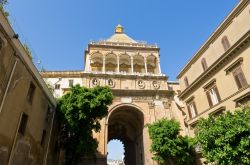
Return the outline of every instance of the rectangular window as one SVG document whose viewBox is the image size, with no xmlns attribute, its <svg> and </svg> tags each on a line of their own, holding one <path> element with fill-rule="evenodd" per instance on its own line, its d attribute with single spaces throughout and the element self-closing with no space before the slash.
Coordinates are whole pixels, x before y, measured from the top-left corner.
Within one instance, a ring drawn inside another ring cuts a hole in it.
<svg viewBox="0 0 250 165">
<path fill-rule="evenodd" d="M 41 146 L 43 146 L 46 138 L 46 130 L 43 130 L 42 134 L 41 143 L 40 141 Z"/>
<path fill-rule="evenodd" d="M 55 88 L 56 90 L 60 89 L 60 84 L 55 84 Z"/>
<path fill-rule="evenodd" d="M 232 73 L 236 82 L 238 89 L 240 89 L 248 85 L 242 70 L 240 66 L 239 66 L 233 70 Z"/>
<path fill-rule="evenodd" d="M 24 112 L 21 117 L 20 126 L 19 124 L 18 132 L 23 135 L 25 134 L 25 132 L 27 124 L 28 118 L 28 114 L 27 116 Z"/>
<path fill-rule="evenodd" d="M 209 104 L 210 107 L 219 103 L 221 99 L 220 98 L 218 90 L 215 84 L 213 86 L 208 89 L 207 89 L 206 93 Z"/>
<path fill-rule="evenodd" d="M 197 116 L 197 111 L 196 106 L 194 101 L 193 100 L 189 102 L 188 101 L 187 106 L 189 115 L 190 119 L 191 119 Z"/>
<path fill-rule="evenodd" d="M 72 87 L 74 83 L 73 79 L 70 79 L 69 82 L 69 87 Z"/>
<path fill-rule="evenodd" d="M 27 96 L 27 100 L 31 103 L 32 103 L 34 95 L 35 89 L 36 88 L 34 84 L 31 82 L 30 85 Z"/>
</svg>

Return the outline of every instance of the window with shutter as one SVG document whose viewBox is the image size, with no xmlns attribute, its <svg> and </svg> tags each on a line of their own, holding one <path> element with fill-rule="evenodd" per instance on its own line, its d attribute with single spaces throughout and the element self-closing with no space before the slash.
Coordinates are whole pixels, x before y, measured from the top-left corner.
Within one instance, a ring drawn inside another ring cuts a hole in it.
<svg viewBox="0 0 250 165">
<path fill-rule="evenodd" d="M 184 79 L 185 86 L 188 87 L 189 85 L 188 78 L 186 76 Z"/>
<path fill-rule="evenodd" d="M 233 70 L 232 73 L 233 75 L 238 88 L 239 89 L 240 89 L 248 85 L 243 72 L 240 66 L 239 66 Z"/>
<path fill-rule="evenodd" d="M 204 71 L 207 70 L 208 66 L 207 67 L 206 59 L 204 57 L 201 61 L 202 66 Z"/>
<path fill-rule="evenodd" d="M 221 41 L 222 44 L 225 51 L 226 51 L 230 48 L 230 44 L 228 39 L 227 36 L 224 36 Z"/>
<path fill-rule="evenodd" d="M 197 111 L 196 106 L 194 100 L 193 100 L 189 102 L 188 101 L 187 105 L 189 116 L 190 120 L 191 119 L 197 116 Z"/>
<path fill-rule="evenodd" d="M 209 86 L 211 87 L 204 90 L 206 90 L 206 93 L 208 101 L 210 107 L 219 103 L 221 100 L 218 90 L 215 84 L 211 85 L 213 86 Z"/>
<path fill-rule="evenodd" d="M 60 84 L 55 84 L 55 89 L 57 89 L 55 90 L 60 89 Z"/>
<path fill-rule="evenodd" d="M 69 87 L 71 87 L 75 84 L 74 83 L 73 79 L 70 79 L 69 82 Z"/>
</svg>

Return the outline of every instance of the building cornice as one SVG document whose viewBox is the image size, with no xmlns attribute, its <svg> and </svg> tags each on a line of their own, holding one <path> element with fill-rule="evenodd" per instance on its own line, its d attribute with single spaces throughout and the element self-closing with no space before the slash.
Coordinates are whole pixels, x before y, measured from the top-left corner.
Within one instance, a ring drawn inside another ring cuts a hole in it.
<svg viewBox="0 0 250 165">
<path fill-rule="evenodd" d="M 182 92 L 179 95 L 179 97 L 182 99 L 186 97 L 184 96 L 187 96 L 189 92 L 199 85 L 202 81 L 206 79 L 219 69 L 222 65 L 231 59 L 248 43 L 249 43 L 250 39 L 250 30 L 243 36 L 233 45 L 215 62 L 202 74 L 194 81 Z"/>
<path fill-rule="evenodd" d="M 120 49 L 129 50 L 127 49 L 131 50 L 144 51 L 142 50 L 146 51 L 144 50 L 149 51 L 158 51 L 159 53 L 160 49 L 160 48 L 153 46 L 136 46 L 122 45 L 116 44 L 118 45 L 109 45 L 93 44 L 88 44 L 88 50 L 90 50 L 90 48 L 99 48 L 114 49 Z"/>
<path fill-rule="evenodd" d="M 143 79 L 155 79 L 167 81 L 168 77 L 166 75 L 162 74 L 132 74 L 128 73 L 124 74 L 120 73 L 106 73 L 94 72 L 76 71 L 43 71 L 39 73 L 41 74 L 43 78 L 53 78 L 57 77 L 68 78 L 75 78 L 94 77 L 100 77 L 117 78 L 129 78 L 134 79 L 138 78 Z"/>
<path fill-rule="evenodd" d="M 162 96 L 170 96 L 174 95 L 174 91 L 170 90 L 148 90 L 142 89 L 144 90 L 129 89 L 123 90 L 125 89 L 111 89 L 114 95 L 117 96 L 125 97 L 134 96 L 153 96 L 157 95 Z"/>
<path fill-rule="evenodd" d="M 233 19 L 239 15 L 241 11 L 245 9 L 250 2 L 249 0 L 242 0 L 231 12 L 226 18 L 219 26 L 211 35 L 208 39 L 201 47 L 194 56 L 193 55 L 189 61 L 180 72 L 177 77 L 177 79 L 178 79 L 185 74 L 188 69 L 190 68 L 193 63 L 197 61 L 202 54 L 209 48 L 210 44 L 212 44 L 225 30 L 232 22 Z"/>
</svg>

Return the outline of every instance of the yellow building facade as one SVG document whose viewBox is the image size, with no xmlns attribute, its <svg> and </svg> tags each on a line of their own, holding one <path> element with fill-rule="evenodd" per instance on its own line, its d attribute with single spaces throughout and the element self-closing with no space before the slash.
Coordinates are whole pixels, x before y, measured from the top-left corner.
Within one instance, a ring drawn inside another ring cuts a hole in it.
<svg viewBox="0 0 250 165">
<path fill-rule="evenodd" d="M 0 10 L 0 165 L 16 165 L 23 164 L 21 165 L 42 164 L 52 164 L 57 161 L 52 158 L 56 155 L 51 154 L 51 147 L 54 142 L 51 138 L 56 102 L 52 94 L 48 89 L 46 84 L 33 64 L 31 59 L 18 39 L 18 35 L 13 30 L 4 14 Z"/>
<path fill-rule="evenodd" d="M 184 111 L 185 124 L 188 131 L 188 135 L 194 136 L 196 122 L 201 118 L 205 118 L 209 115 L 219 115 L 229 110 L 233 110 L 247 103 L 250 99 L 250 11 L 250 0 L 241 0 L 239 3 L 214 32 L 191 59 L 182 70 L 177 77 L 180 83 L 181 92 L 179 95 L 180 100 L 184 103 L 183 107 Z"/>
</svg>

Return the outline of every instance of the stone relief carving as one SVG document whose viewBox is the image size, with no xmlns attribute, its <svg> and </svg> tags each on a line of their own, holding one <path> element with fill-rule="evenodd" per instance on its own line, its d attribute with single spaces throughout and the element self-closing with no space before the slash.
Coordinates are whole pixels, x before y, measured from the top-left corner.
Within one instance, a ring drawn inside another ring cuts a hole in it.
<svg viewBox="0 0 250 165">
<path fill-rule="evenodd" d="M 92 81 L 92 85 L 95 86 L 99 85 L 100 83 L 98 79 L 94 78 Z"/>
<path fill-rule="evenodd" d="M 152 101 L 148 102 L 148 104 L 150 109 L 154 108 L 155 104 L 153 101 Z"/>
<path fill-rule="evenodd" d="M 108 83 L 109 87 L 114 88 L 115 86 L 115 81 L 111 80 L 113 79 L 108 79 Z"/>
<path fill-rule="evenodd" d="M 139 80 L 138 83 L 138 85 L 140 89 L 144 89 L 145 87 L 145 82 L 143 80 Z"/>
<path fill-rule="evenodd" d="M 160 85 L 157 81 L 153 81 L 152 84 L 154 88 L 155 89 L 159 89 L 160 87 Z"/>
<path fill-rule="evenodd" d="M 163 105 L 165 109 L 169 109 L 171 105 L 171 103 L 168 99 L 168 101 L 163 101 Z"/>
</svg>

